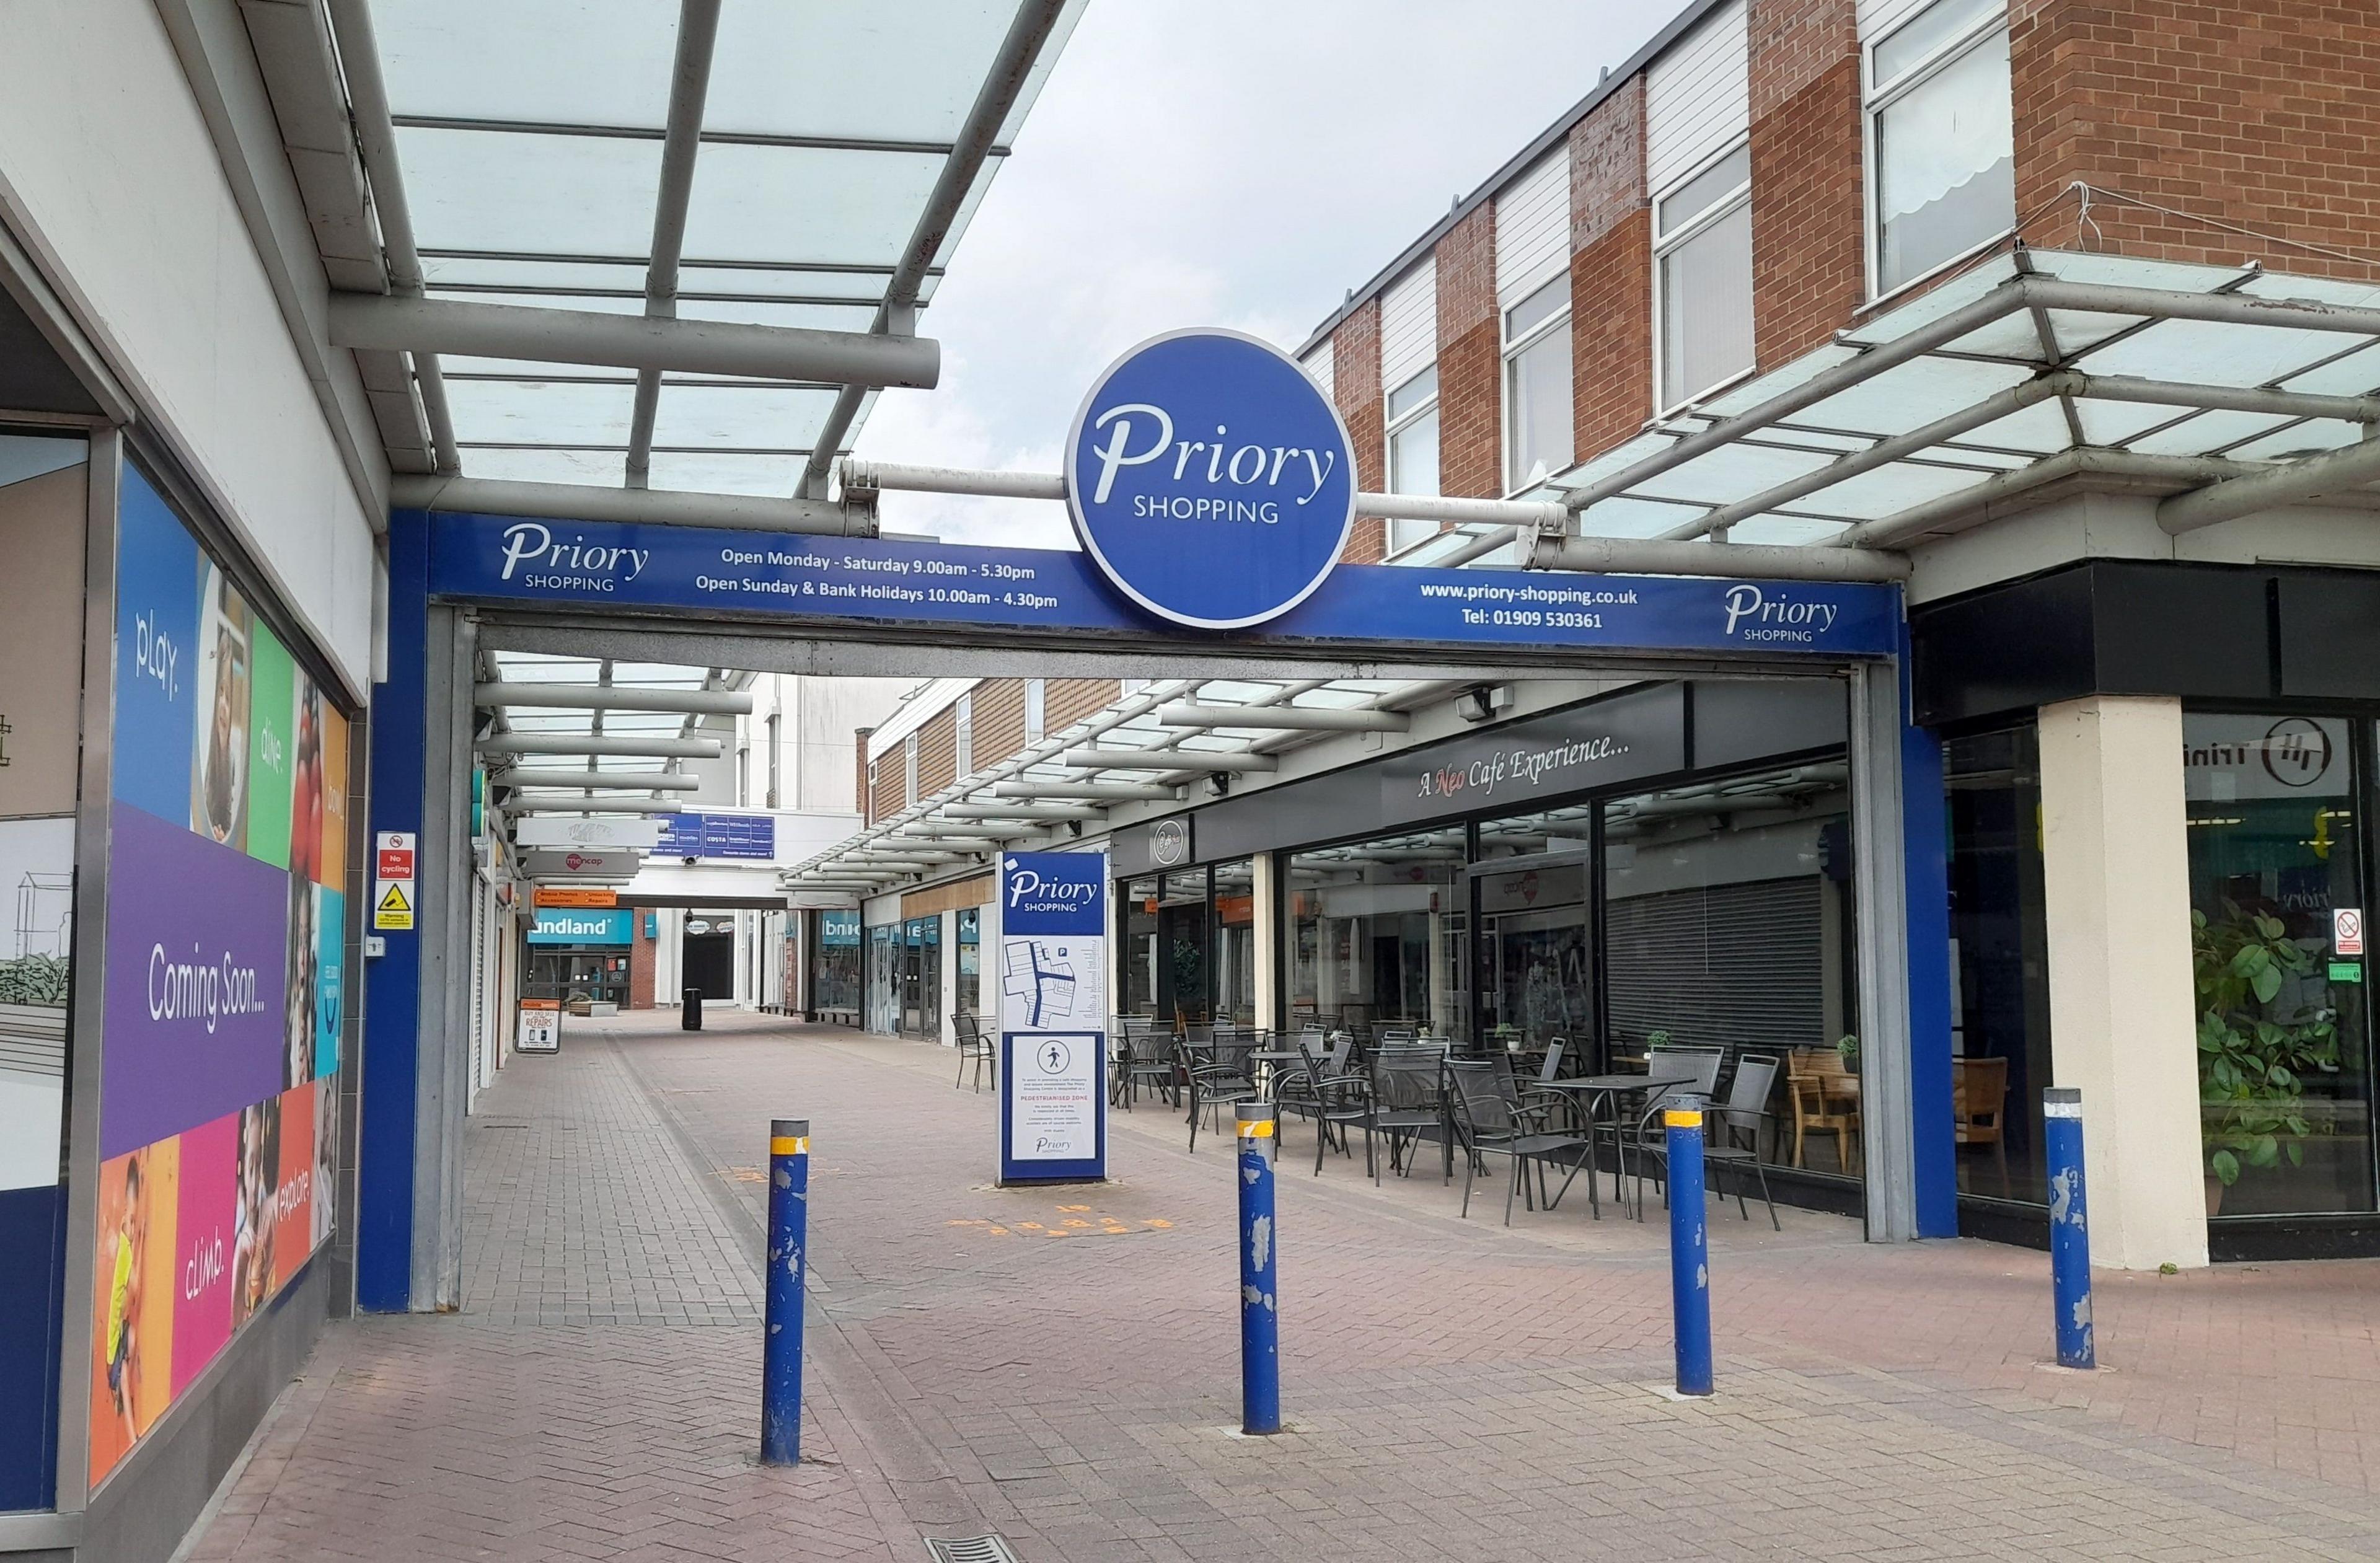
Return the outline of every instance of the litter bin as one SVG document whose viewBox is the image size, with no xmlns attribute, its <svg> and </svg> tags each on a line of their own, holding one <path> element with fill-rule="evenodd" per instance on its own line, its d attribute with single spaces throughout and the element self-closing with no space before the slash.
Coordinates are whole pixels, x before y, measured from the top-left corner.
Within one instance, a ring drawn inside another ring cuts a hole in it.
<svg viewBox="0 0 2380 1563">
<path fill-rule="evenodd" d="M 690 987 L 682 989 L 682 1009 L 681 1024 L 684 1031 L 698 1031 L 702 1030 L 702 1008 L 703 997 L 701 989 Z"/>
</svg>

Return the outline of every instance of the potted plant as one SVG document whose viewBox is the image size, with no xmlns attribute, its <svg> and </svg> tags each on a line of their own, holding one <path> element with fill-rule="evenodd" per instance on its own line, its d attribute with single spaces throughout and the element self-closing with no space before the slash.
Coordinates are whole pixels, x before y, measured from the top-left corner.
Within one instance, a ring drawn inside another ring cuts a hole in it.
<svg viewBox="0 0 2380 1563">
<path fill-rule="evenodd" d="M 2336 1011 L 2322 1003 L 2280 1002 L 2285 987 L 2313 970 L 2314 956 L 2292 939 L 2280 920 L 2262 912 L 2245 912 L 2227 900 L 2221 922 L 2192 911 L 2192 950 L 2207 1213 L 2213 1216 L 2245 1169 L 2304 1165 L 2304 1140 L 2314 1132 L 2301 1102 L 2309 1072 L 2336 1072 L 2339 1060 Z"/>
<path fill-rule="evenodd" d="M 1855 1076 L 1860 1073 L 1860 1047 L 1857 1036 L 1847 1033 L 1837 1041 L 1835 1048 L 1846 1072 Z"/>
</svg>

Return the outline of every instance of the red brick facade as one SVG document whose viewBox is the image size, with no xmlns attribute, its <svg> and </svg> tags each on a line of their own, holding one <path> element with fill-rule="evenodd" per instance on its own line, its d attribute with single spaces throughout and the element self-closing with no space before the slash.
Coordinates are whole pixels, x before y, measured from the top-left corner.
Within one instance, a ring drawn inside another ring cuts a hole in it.
<svg viewBox="0 0 2380 1563">
<path fill-rule="evenodd" d="M 2371 278 L 2380 196 L 2380 6 L 2368 0 L 2009 0 L 2017 205 L 2023 237 L 2038 248 L 2089 248 L 2146 258 Z M 1855 323 L 1867 297 L 1863 88 L 1857 0 L 1746 0 L 1755 348 L 1760 370 L 1776 370 Z M 1584 462 L 1637 434 L 1653 410 L 1650 212 L 1645 195 L 1645 79 L 1643 68 L 1611 87 L 1569 130 L 1575 454 Z M 1494 293 L 1495 200 L 1484 199 L 1437 238 L 1441 492 L 1456 496 L 1501 491 L 1500 353 Z M 1363 487 L 1378 488 L 1383 451 L 1378 295 L 1358 302 L 1332 329 L 1336 401 L 1355 440 Z M 1360 521 L 1346 558 L 1368 562 L 1382 557 L 1381 524 Z"/>
<path fill-rule="evenodd" d="M 630 911 L 632 935 L 629 950 L 629 982 L 628 1007 L 633 1010 L 649 1010 L 655 1007 L 656 960 L 657 942 L 645 935 L 647 912 L 638 909 Z"/>
<path fill-rule="evenodd" d="M 2380 212 L 2380 6 L 2360 0 L 2010 0 L 2018 212 L 2043 215 L 2027 226 L 2027 238 L 2045 248 L 2091 248 L 2144 258 L 2232 264 L 2254 258 L 2277 270 L 2369 279 L 2374 265 L 2322 254 L 2327 248 L 2373 255 L 2374 214 Z M 2086 216 L 2070 186 L 2079 179 L 2099 188 Z M 2284 245 L 2226 233 L 2212 221 L 2293 242 Z M 2190 214 L 2180 219 L 2123 202 L 2120 194 Z"/>
<path fill-rule="evenodd" d="M 1645 191 L 1644 94 L 1641 78 L 1631 78 L 1573 127 L 1569 139 L 1572 178 L 1572 364 L 1574 449 L 1582 460 L 1634 434 L 1648 413 L 1653 394 L 1649 288 L 1650 218 Z"/>
<path fill-rule="evenodd" d="M 918 767 L 917 795 L 922 799 L 941 791 L 956 780 L 956 709 L 947 708 L 928 720 L 917 731 Z"/>
<path fill-rule="evenodd" d="M 1493 202 L 1479 205 L 1441 239 L 1436 249 L 1436 320 L 1439 399 L 1439 492 L 1450 496 L 1500 497 L 1503 491 L 1500 466 L 1500 333 L 1496 279 L 1495 212 Z"/>
<path fill-rule="evenodd" d="M 1366 302 L 1340 323 L 1333 334 L 1333 400 L 1347 425 L 1355 452 L 1359 490 L 1376 492 L 1382 489 L 1385 454 L 1381 377 L 1379 303 L 1377 297 Z M 1357 519 L 1343 557 L 1353 563 L 1375 563 L 1386 557 L 1385 524 L 1375 518 Z"/>
<path fill-rule="evenodd" d="M 1770 369 L 1822 344 L 1850 319 L 1865 298 L 1861 67 L 1855 0 L 1749 0 L 1748 18 L 1755 343 L 1759 364 Z"/>
</svg>

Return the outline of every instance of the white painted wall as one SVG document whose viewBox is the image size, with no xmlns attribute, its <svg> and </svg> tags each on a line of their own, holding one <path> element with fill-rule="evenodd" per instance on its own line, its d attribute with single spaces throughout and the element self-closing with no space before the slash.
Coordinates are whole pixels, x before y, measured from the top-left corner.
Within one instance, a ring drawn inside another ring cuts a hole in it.
<svg viewBox="0 0 2380 1563">
<path fill-rule="evenodd" d="M 2082 1090 L 2092 1258 L 2097 1266 L 2129 1270 L 2208 1264 L 2193 1000 L 2181 706 L 2176 699 L 2098 697 L 2045 707 L 2038 714 L 2054 1083 Z"/>
<path fill-rule="evenodd" d="M 0 217 L 39 259 L 140 404 L 143 417 L 176 448 L 358 697 L 366 691 L 371 663 L 373 519 L 352 485 L 215 153 L 210 134 L 155 9 L 145 0 L 10 0 L 0 26 Z"/>
</svg>

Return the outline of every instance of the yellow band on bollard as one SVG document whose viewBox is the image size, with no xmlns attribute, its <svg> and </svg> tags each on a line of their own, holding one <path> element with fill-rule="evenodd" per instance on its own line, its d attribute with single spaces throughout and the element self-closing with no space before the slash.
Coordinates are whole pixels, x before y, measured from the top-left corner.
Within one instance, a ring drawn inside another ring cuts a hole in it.
<svg viewBox="0 0 2380 1563">
<path fill-rule="evenodd" d="M 1669 1109 L 1664 1110 L 1664 1124 L 1667 1129 L 1702 1128 L 1704 1116 L 1700 1109 Z"/>
<path fill-rule="evenodd" d="M 770 1154 L 773 1156 L 785 1155 L 807 1155 L 809 1151 L 809 1141 L 808 1136 L 773 1136 L 770 1144 Z"/>
<path fill-rule="evenodd" d="M 1240 1121 L 1237 1124 L 1238 1136 L 1244 1138 L 1265 1138 L 1273 1137 L 1275 1133 L 1275 1121 Z"/>
</svg>

